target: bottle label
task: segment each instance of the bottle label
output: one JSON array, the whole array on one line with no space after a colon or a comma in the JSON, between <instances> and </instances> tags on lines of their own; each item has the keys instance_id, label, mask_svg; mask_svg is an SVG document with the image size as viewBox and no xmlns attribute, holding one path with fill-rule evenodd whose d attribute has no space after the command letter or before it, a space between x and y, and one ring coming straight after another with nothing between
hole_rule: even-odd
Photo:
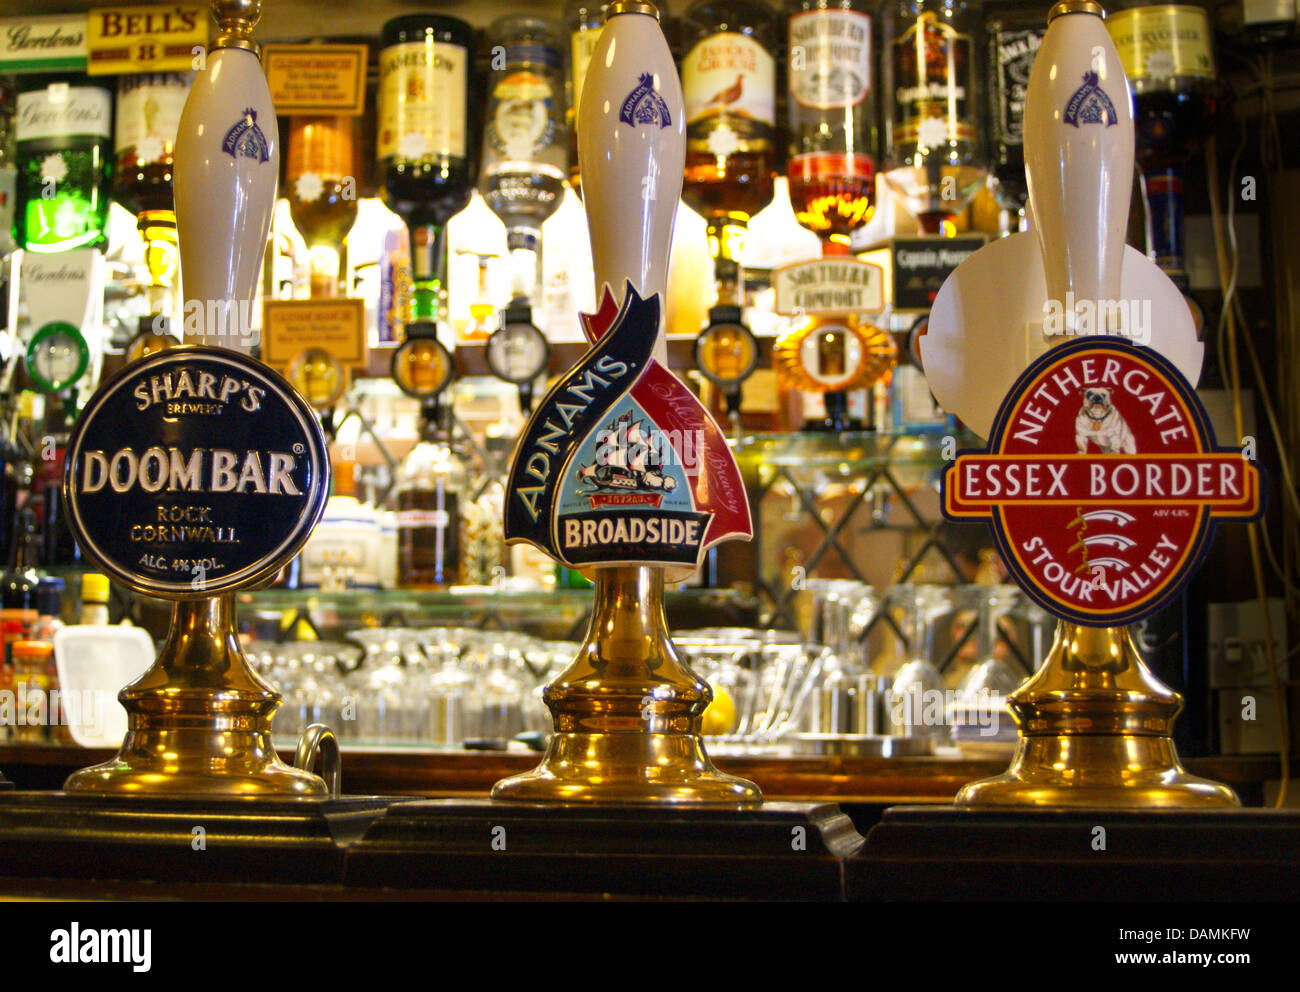
<instances>
[{"instance_id":1,"label":"bottle label","mask_svg":"<svg viewBox=\"0 0 1300 992\"><path fill-rule=\"evenodd\" d=\"M178 599L202 598L254 584L274 575L299 549L319 517L328 493L328 457L319 423L310 407L282 377L256 360L225 350L187 347L166 350L132 364L99 389L80 418L69 442L64 490L69 522L79 545L107 574L138 592Z\"/></svg>"},{"instance_id":2,"label":"bottle label","mask_svg":"<svg viewBox=\"0 0 1300 992\"><path fill-rule=\"evenodd\" d=\"M896 144L919 144L926 147L935 147L950 141L973 141L975 132L972 116L972 88L971 39L938 20L935 14L927 12L921 15L893 45L892 53L895 76L894 124L892 141Z\"/></svg>"},{"instance_id":3,"label":"bottle label","mask_svg":"<svg viewBox=\"0 0 1300 992\"><path fill-rule=\"evenodd\" d=\"M451 519L449 513L444 509L434 510L408 509L397 511L396 516L396 522L399 529L428 528L444 529L449 526Z\"/></svg>"},{"instance_id":4,"label":"bottle label","mask_svg":"<svg viewBox=\"0 0 1300 992\"><path fill-rule=\"evenodd\" d=\"M580 103L582 86L590 60L602 29L595 29L583 29L573 32L571 36L571 63L573 96L572 109L575 115Z\"/></svg>"},{"instance_id":5,"label":"bottle label","mask_svg":"<svg viewBox=\"0 0 1300 992\"><path fill-rule=\"evenodd\" d=\"M819 109L840 109L857 105L867 97L871 86L871 18L866 14L840 10L820 10L792 14L789 20L789 90L792 97L802 105Z\"/></svg>"},{"instance_id":6,"label":"bottle label","mask_svg":"<svg viewBox=\"0 0 1300 992\"><path fill-rule=\"evenodd\" d=\"M1041 29L999 31L995 37L997 101L995 109L998 140L1005 145L1023 145L1023 111L1029 76L1035 55L1044 35Z\"/></svg>"},{"instance_id":7,"label":"bottle label","mask_svg":"<svg viewBox=\"0 0 1300 992\"><path fill-rule=\"evenodd\" d=\"M1159 82L1182 76L1212 79L1216 76L1208 17L1204 8L1186 5L1160 5L1142 7L1116 12L1107 21L1107 26L1121 59L1126 74L1132 82L1146 81Z\"/></svg>"},{"instance_id":8,"label":"bottle label","mask_svg":"<svg viewBox=\"0 0 1300 992\"><path fill-rule=\"evenodd\" d=\"M545 76L527 69L507 71L492 89L492 108L487 121L487 140L495 155L503 160L528 163L540 157L557 142L559 134L556 92Z\"/></svg>"},{"instance_id":9,"label":"bottle label","mask_svg":"<svg viewBox=\"0 0 1300 992\"><path fill-rule=\"evenodd\" d=\"M56 83L44 89L19 94L16 103L15 140L19 142L55 138L79 137L110 138L111 98L108 90L98 87L75 87Z\"/></svg>"},{"instance_id":10,"label":"bottle label","mask_svg":"<svg viewBox=\"0 0 1300 992\"><path fill-rule=\"evenodd\" d=\"M465 98L467 84L467 53L461 46L437 42L430 45L413 42L394 45L383 50L380 57L379 116L377 135L377 157L413 160L444 155L462 157L467 153Z\"/></svg>"},{"instance_id":11,"label":"bottle label","mask_svg":"<svg viewBox=\"0 0 1300 992\"><path fill-rule=\"evenodd\" d=\"M193 74L156 74L141 76L123 76L119 83L116 113L115 146L118 157L129 152L138 163L144 164L157 162L172 153L181 115L188 95Z\"/></svg>"},{"instance_id":12,"label":"bottle label","mask_svg":"<svg viewBox=\"0 0 1300 992\"><path fill-rule=\"evenodd\" d=\"M683 91L689 144L721 156L739 152L766 151L770 146L772 129L775 119L775 60L755 39L737 33L721 33L706 38L692 49L682 64Z\"/></svg>"}]
</instances>

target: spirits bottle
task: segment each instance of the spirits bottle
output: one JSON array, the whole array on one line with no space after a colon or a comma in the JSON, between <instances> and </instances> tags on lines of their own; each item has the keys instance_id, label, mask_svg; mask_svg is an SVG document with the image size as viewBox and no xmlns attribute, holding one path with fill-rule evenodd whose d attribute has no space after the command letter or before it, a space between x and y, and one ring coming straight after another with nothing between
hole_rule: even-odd
<instances>
[{"instance_id":1,"label":"spirits bottle","mask_svg":"<svg viewBox=\"0 0 1300 992\"><path fill-rule=\"evenodd\" d=\"M993 173L996 180L995 193L998 204L1005 212L1001 225L1004 233L1025 229L1028 193L1025 175L1023 143L1023 105L1034 56L1045 33L1046 14L1040 9L1010 8L990 13L987 28L989 83L987 88Z\"/></svg>"},{"instance_id":2,"label":"spirits bottle","mask_svg":"<svg viewBox=\"0 0 1300 992\"><path fill-rule=\"evenodd\" d=\"M179 259L172 183L174 146L180 119L193 79L192 72L122 76L118 84L115 115L115 156L112 188L115 199L137 217L137 225L145 245L145 261L150 280L149 297L150 313L173 317L171 293L175 285Z\"/></svg>"},{"instance_id":3,"label":"spirits bottle","mask_svg":"<svg viewBox=\"0 0 1300 992\"><path fill-rule=\"evenodd\" d=\"M775 163L775 20L770 7L752 0L700 0L685 13L688 50L681 63L687 142L682 199L705 218L715 269L719 305L744 305L744 279L740 261L747 222L772 200Z\"/></svg>"},{"instance_id":4,"label":"spirits bottle","mask_svg":"<svg viewBox=\"0 0 1300 992\"><path fill-rule=\"evenodd\" d=\"M15 136L17 159L15 218L15 240L17 246L34 252L49 253L82 247L105 248L107 244L108 185L111 156L111 127L112 97L108 88L85 79L52 80L48 77L30 77L24 80L16 104Z\"/></svg>"},{"instance_id":5,"label":"spirits bottle","mask_svg":"<svg viewBox=\"0 0 1300 992\"><path fill-rule=\"evenodd\" d=\"M1185 292L1188 288L1183 232L1182 175L1185 165L1213 132L1219 93L1208 14L1200 7L1181 4L1133 5L1110 14L1106 25L1119 53L1132 90L1137 160L1146 207L1148 256Z\"/></svg>"},{"instance_id":6,"label":"spirits bottle","mask_svg":"<svg viewBox=\"0 0 1300 992\"><path fill-rule=\"evenodd\" d=\"M603 25L607 3L596 0L569 0L565 8L565 24L569 40L568 98L566 115L569 151L569 184L581 196L580 173L577 151L575 120L588 64Z\"/></svg>"},{"instance_id":7,"label":"spirits bottle","mask_svg":"<svg viewBox=\"0 0 1300 992\"><path fill-rule=\"evenodd\" d=\"M11 81L0 78L0 256L4 256L13 249L14 204L16 175L13 125L15 93ZM0 274L0 321L0 327L6 326L7 318L7 292L5 288L7 274Z\"/></svg>"},{"instance_id":8,"label":"spirits bottle","mask_svg":"<svg viewBox=\"0 0 1300 992\"><path fill-rule=\"evenodd\" d=\"M487 205L505 224L511 264L511 299L540 302L541 226L560 207L568 165L568 132L563 113L564 67L559 28L546 19L529 16L509 16L496 20L488 30L490 44L500 51L502 64L489 72L488 99L484 130L480 188Z\"/></svg>"},{"instance_id":9,"label":"spirits bottle","mask_svg":"<svg viewBox=\"0 0 1300 992\"><path fill-rule=\"evenodd\" d=\"M461 501L466 497L469 475L463 459L452 447L445 432L433 428L431 418L426 417L422 426L423 438L409 453L399 467L394 485L398 547L398 585L403 588L442 589L461 582Z\"/></svg>"},{"instance_id":10,"label":"spirits bottle","mask_svg":"<svg viewBox=\"0 0 1300 992\"><path fill-rule=\"evenodd\" d=\"M413 287L406 321L435 323L445 302L445 230L448 220L468 204L474 184L474 169L470 74L473 51L473 30L465 21L438 15L416 14L396 18L385 23L380 57L379 114L376 146L382 197L387 206L401 217L409 229Z\"/></svg>"},{"instance_id":11,"label":"spirits bottle","mask_svg":"<svg viewBox=\"0 0 1300 992\"><path fill-rule=\"evenodd\" d=\"M286 160L286 190L291 216L310 252L310 289L312 298L332 298L340 295L340 284L345 278L343 243L357 216L357 168L354 119L348 116L303 116L290 118Z\"/></svg>"},{"instance_id":12,"label":"spirits bottle","mask_svg":"<svg viewBox=\"0 0 1300 992\"><path fill-rule=\"evenodd\" d=\"M952 235L956 218L984 181L985 173L976 121L978 107L974 69L977 16L967 0L894 0L891 17L886 20L886 82L882 90L891 94L892 106L886 117L888 152L886 181L908 211L916 217L923 233Z\"/></svg>"},{"instance_id":13,"label":"spirits bottle","mask_svg":"<svg viewBox=\"0 0 1300 992\"><path fill-rule=\"evenodd\" d=\"M792 205L798 222L823 238L847 245L850 233L870 220L875 208L875 179L877 147L876 108L872 55L872 18L865 0L798 0L788 19L789 157L787 167Z\"/></svg>"}]
</instances>

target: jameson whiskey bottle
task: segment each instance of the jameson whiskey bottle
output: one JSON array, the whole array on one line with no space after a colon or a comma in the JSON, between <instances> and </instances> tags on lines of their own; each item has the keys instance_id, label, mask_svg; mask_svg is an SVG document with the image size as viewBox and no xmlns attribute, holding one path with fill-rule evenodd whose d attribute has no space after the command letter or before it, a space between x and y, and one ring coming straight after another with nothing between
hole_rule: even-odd
<instances>
[{"instance_id":1,"label":"jameson whiskey bottle","mask_svg":"<svg viewBox=\"0 0 1300 992\"><path fill-rule=\"evenodd\" d=\"M916 217L923 233L953 234L953 221L982 184L985 174L976 123L977 106L974 67L977 16L966 0L893 0L892 15L886 23L886 92L891 94L892 105L886 117L889 165L885 180L907 209Z\"/></svg>"},{"instance_id":2,"label":"jameson whiskey bottle","mask_svg":"<svg viewBox=\"0 0 1300 992\"><path fill-rule=\"evenodd\" d=\"M865 0L799 0L788 19L789 157L787 168L792 206L800 223L822 237L847 245L850 232L868 221L874 212L877 140L875 94L872 76L872 18Z\"/></svg>"},{"instance_id":3,"label":"jameson whiskey bottle","mask_svg":"<svg viewBox=\"0 0 1300 992\"><path fill-rule=\"evenodd\" d=\"M376 146L381 196L388 207L404 219L410 234L413 289L407 322L436 322L445 294L445 228L449 219L468 204L474 185L473 133L469 79L473 47L473 30L466 22L438 15L415 14L392 19L384 25L379 63L380 74Z\"/></svg>"},{"instance_id":4,"label":"jameson whiskey bottle","mask_svg":"<svg viewBox=\"0 0 1300 992\"><path fill-rule=\"evenodd\" d=\"M569 145L564 117L564 67L559 27L546 19L529 16L511 16L498 19L488 29L489 44L503 53L503 64L489 73L488 102L485 118L480 188L486 203L505 225L511 261L511 298L536 301L541 271L541 226L561 205L569 161Z\"/></svg>"},{"instance_id":5,"label":"jameson whiskey bottle","mask_svg":"<svg viewBox=\"0 0 1300 992\"><path fill-rule=\"evenodd\" d=\"M1188 287L1183 234L1182 171L1190 157L1199 151L1213 131L1219 91L1208 15L1202 7L1177 4L1135 5L1111 13L1106 23L1129 79L1133 96L1137 163L1142 179L1142 191L1146 202L1148 254L1185 293Z\"/></svg>"},{"instance_id":6,"label":"jameson whiskey bottle","mask_svg":"<svg viewBox=\"0 0 1300 992\"><path fill-rule=\"evenodd\" d=\"M171 315L170 291L174 288L179 259L172 185L173 151L180 118L193 78L192 72L124 76L119 79L116 103L113 197L137 217L137 224L145 245L145 260L150 279L150 313Z\"/></svg>"},{"instance_id":7,"label":"jameson whiskey bottle","mask_svg":"<svg viewBox=\"0 0 1300 992\"><path fill-rule=\"evenodd\" d=\"M49 253L81 247L106 248L112 135L111 129L112 91L83 77L70 80L52 80L48 77L28 77L22 81L16 104L15 135L17 162L15 218L15 239L17 246L34 252Z\"/></svg>"},{"instance_id":8,"label":"jameson whiskey bottle","mask_svg":"<svg viewBox=\"0 0 1300 992\"><path fill-rule=\"evenodd\" d=\"M751 0L701 0L685 12L686 54L681 62L687 141L682 199L705 218L716 271L719 305L743 305L744 281L739 264L748 220L772 200L775 163L775 17L765 4Z\"/></svg>"},{"instance_id":9,"label":"jameson whiskey bottle","mask_svg":"<svg viewBox=\"0 0 1300 992\"><path fill-rule=\"evenodd\" d=\"M569 150L569 181L574 191L581 195L580 174L577 151L575 119L588 64L603 25L607 3L596 0L569 0L565 8L565 24L569 40L568 100L566 115ZM658 3L659 8L664 12L665 4Z\"/></svg>"},{"instance_id":10,"label":"jameson whiskey bottle","mask_svg":"<svg viewBox=\"0 0 1300 992\"><path fill-rule=\"evenodd\" d=\"M398 547L398 583L402 588L441 589L462 582L461 512L469 481L468 471L462 458L447 441L446 433L433 427L432 418L426 417L422 425L423 438L400 464L394 486Z\"/></svg>"},{"instance_id":11,"label":"jameson whiskey bottle","mask_svg":"<svg viewBox=\"0 0 1300 992\"><path fill-rule=\"evenodd\" d=\"M285 170L286 190L292 219L308 246L311 266L310 282L312 299L338 297L343 274L343 243L357 216L357 162L354 119L348 116L307 116L290 118Z\"/></svg>"},{"instance_id":12,"label":"jameson whiskey bottle","mask_svg":"<svg viewBox=\"0 0 1300 992\"><path fill-rule=\"evenodd\" d=\"M998 202L1005 212L1002 222L1003 234L1024 229L1026 225L1025 208L1028 198L1023 149L1023 107L1030 71L1035 55L1045 33L1046 11L1035 8L1029 11L1017 8L989 14L987 29L989 79L988 94L993 174L997 181L995 193Z\"/></svg>"}]
</instances>

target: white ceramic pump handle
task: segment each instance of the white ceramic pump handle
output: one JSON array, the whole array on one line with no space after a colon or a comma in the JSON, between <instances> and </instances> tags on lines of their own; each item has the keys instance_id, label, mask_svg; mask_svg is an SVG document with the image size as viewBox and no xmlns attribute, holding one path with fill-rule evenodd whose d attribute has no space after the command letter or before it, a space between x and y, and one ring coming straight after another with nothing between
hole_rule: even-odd
<instances>
[{"instance_id":1,"label":"white ceramic pump handle","mask_svg":"<svg viewBox=\"0 0 1300 992\"><path fill-rule=\"evenodd\" d=\"M1024 110L1025 160L1031 210L1044 261L1049 299L1060 303L1070 321L1067 292L1072 292L1076 301L1118 300L1134 165L1134 133L1129 86L1113 42L1104 25L1102 7L1091 0L1065 0L1051 8L1048 28L1033 63Z\"/></svg>"},{"instance_id":2,"label":"white ceramic pump handle","mask_svg":"<svg viewBox=\"0 0 1300 992\"><path fill-rule=\"evenodd\" d=\"M598 302L608 285L616 301L622 301L626 281L642 296L659 293L661 308L655 358L666 361L664 308L670 243L682 183L685 154L685 127L682 90L675 65L653 6L640 0L614 0L607 12L607 20L588 65L576 122L583 197L588 219Z\"/></svg>"},{"instance_id":3,"label":"white ceramic pump handle","mask_svg":"<svg viewBox=\"0 0 1300 992\"><path fill-rule=\"evenodd\" d=\"M233 46L208 51L204 68L197 73L181 118L175 145L174 189L185 306L186 341L248 351L252 304L276 199L280 152L277 123L268 86L255 46Z\"/></svg>"}]
</instances>

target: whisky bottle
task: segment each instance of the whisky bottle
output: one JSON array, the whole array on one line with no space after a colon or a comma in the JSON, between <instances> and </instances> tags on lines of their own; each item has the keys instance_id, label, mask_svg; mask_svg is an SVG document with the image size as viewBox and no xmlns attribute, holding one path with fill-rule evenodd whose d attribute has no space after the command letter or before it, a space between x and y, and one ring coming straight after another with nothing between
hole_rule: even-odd
<instances>
[{"instance_id":1,"label":"whisky bottle","mask_svg":"<svg viewBox=\"0 0 1300 992\"><path fill-rule=\"evenodd\" d=\"M715 267L719 305L744 305L744 278L739 264L748 220L772 200L775 163L775 18L769 6L752 0L700 0L685 13L688 50L681 63L687 142L682 199L705 218Z\"/></svg>"},{"instance_id":2,"label":"whisky bottle","mask_svg":"<svg viewBox=\"0 0 1300 992\"><path fill-rule=\"evenodd\" d=\"M465 21L438 15L415 14L392 19L384 25L379 63L380 74L376 147L382 200L406 222L410 235L413 286L407 322L436 322L445 296L445 228L449 219L468 204L474 185L474 140L469 79L473 52L473 30Z\"/></svg>"},{"instance_id":3,"label":"whisky bottle","mask_svg":"<svg viewBox=\"0 0 1300 992\"><path fill-rule=\"evenodd\" d=\"M137 225L145 245L145 261L150 280L149 299L150 313L172 316L172 302L168 296L174 285L179 262L172 180L174 145L179 122L193 77L192 72L122 76L118 84L115 114L114 198L137 217Z\"/></svg>"},{"instance_id":4,"label":"whisky bottle","mask_svg":"<svg viewBox=\"0 0 1300 992\"><path fill-rule=\"evenodd\" d=\"M569 0L565 8L565 24L569 40L568 97L566 115L569 150L569 184L581 196L580 173L577 151L575 122L587 66L604 22L606 3L599 0Z\"/></svg>"},{"instance_id":5,"label":"whisky bottle","mask_svg":"<svg viewBox=\"0 0 1300 992\"><path fill-rule=\"evenodd\" d=\"M480 188L486 203L506 227L511 264L511 298L539 302L542 223L560 207L569 160L568 128L564 118L564 65L559 27L548 20L531 16L509 16L496 20L488 30L489 44L503 53L500 67L494 65L490 73L483 139Z\"/></svg>"},{"instance_id":6,"label":"whisky bottle","mask_svg":"<svg viewBox=\"0 0 1300 992\"><path fill-rule=\"evenodd\" d=\"M1036 8L1028 12L1017 8L990 13L987 28L989 83L987 88L995 195L999 205L1006 213L1002 222L1004 233L1024 229L1026 222L1025 206L1028 198L1023 149L1023 107L1030 72L1035 54L1045 33L1046 13Z\"/></svg>"},{"instance_id":7,"label":"whisky bottle","mask_svg":"<svg viewBox=\"0 0 1300 992\"><path fill-rule=\"evenodd\" d=\"M348 116L301 116L290 118L285 171L286 191L292 219L307 245L310 256L310 282L312 298L332 298L340 295L340 284L344 277L342 245L357 216L357 168L354 119Z\"/></svg>"},{"instance_id":8,"label":"whisky bottle","mask_svg":"<svg viewBox=\"0 0 1300 992\"><path fill-rule=\"evenodd\" d=\"M462 457L453 449L445 433L434 428L427 416L422 425L422 439L409 453L399 467L394 485L398 548L398 585L403 588L442 589L462 582L461 505L467 494L469 474Z\"/></svg>"},{"instance_id":9,"label":"whisky bottle","mask_svg":"<svg viewBox=\"0 0 1300 992\"><path fill-rule=\"evenodd\" d=\"M33 252L48 253L83 247L103 249L107 246L112 99L109 89L88 79L56 80L46 77L29 77L23 80L16 104L15 134L17 167L14 238L17 246Z\"/></svg>"},{"instance_id":10,"label":"whisky bottle","mask_svg":"<svg viewBox=\"0 0 1300 992\"><path fill-rule=\"evenodd\" d=\"M868 222L874 212L877 132L872 53L872 18L869 6L861 0L798 0L788 19L789 158L787 166L791 202L799 223L821 236L847 245L851 231Z\"/></svg>"},{"instance_id":11,"label":"whisky bottle","mask_svg":"<svg viewBox=\"0 0 1300 992\"><path fill-rule=\"evenodd\" d=\"M1188 288L1183 235L1182 172L1187 162L1213 132L1219 93L1208 14L1200 7L1181 4L1135 5L1112 13L1105 23L1118 51L1132 90L1136 145L1135 153L1146 203L1148 255L1184 293Z\"/></svg>"},{"instance_id":12,"label":"whisky bottle","mask_svg":"<svg viewBox=\"0 0 1300 992\"><path fill-rule=\"evenodd\" d=\"M886 24L886 93L891 93L892 107L886 116L888 155L886 181L906 209L916 217L923 234L953 234L955 219L982 184L985 174L976 120L977 106L974 65L977 16L967 0L896 0Z\"/></svg>"}]
</instances>

